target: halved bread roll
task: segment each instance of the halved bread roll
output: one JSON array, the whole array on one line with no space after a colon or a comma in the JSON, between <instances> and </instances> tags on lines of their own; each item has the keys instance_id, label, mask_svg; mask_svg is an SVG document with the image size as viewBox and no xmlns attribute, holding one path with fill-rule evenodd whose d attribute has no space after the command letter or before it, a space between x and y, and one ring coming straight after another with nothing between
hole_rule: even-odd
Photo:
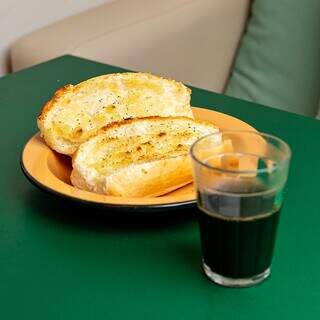
<instances>
[{"instance_id":1,"label":"halved bread roll","mask_svg":"<svg viewBox=\"0 0 320 320\"><path fill-rule=\"evenodd\" d=\"M192 143L202 136L218 131L217 127L210 123L196 121L185 117L151 117L140 119L134 119L106 127L99 133L81 145L73 157L71 180L73 185L82 189L114 196L135 197L157 196L165 194L191 182L192 178L192 171L189 150Z\"/></svg>"},{"instance_id":2,"label":"halved bread roll","mask_svg":"<svg viewBox=\"0 0 320 320\"><path fill-rule=\"evenodd\" d=\"M104 75L87 80L76 85L67 85L57 91L51 100L46 103L38 118L37 123L43 138L50 147L60 153L71 155L76 151L79 145L94 135L103 127L111 123L126 119L153 116L184 116L193 118L190 103L191 90L181 83L145 73L121 73Z\"/></svg>"}]
</instances>

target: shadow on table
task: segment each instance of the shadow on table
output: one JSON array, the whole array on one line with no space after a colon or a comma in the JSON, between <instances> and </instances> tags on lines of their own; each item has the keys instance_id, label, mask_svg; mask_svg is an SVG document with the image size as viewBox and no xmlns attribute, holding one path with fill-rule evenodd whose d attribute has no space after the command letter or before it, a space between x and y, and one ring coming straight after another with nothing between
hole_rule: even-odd
<instances>
[{"instance_id":1,"label":"shadow on table","mask_svg":"<svg viewBox=\"0 0 320 320\"><path fill-rule=\"evenodd\" d=\"M189 272L191 276L196 278L201 277L201 255L195 214L197 209L179 210L164 212L115 212L111 210L95 209L72 201L59 198L36 189L29 189L24 194L23 199L25 207L29 209L25 213L38 224L56 225L59 229L64 228L71 229L68 234L72 234L72 229L77 229L78 231L110 234L135 235L131 237L124 236L119 243L123 244L127 241L134 241L130 244L134 248L136 257L148 265L150 256L150 252L154 251L161 256L165 256L170 262L181 266L182 270ZM91 257L92 260L105 262L110 252L114 255L115 251L105 249L115 244L107 237L101 246L101 237L95 244L94 237L81 238L72 236L66 245L61 246L54 241L50 241L50 237L44 238L52 245L57 245L60 251L66 251L68 255L77 256L80 240L81 246L81 256ZM158 240L161 233L165 234L163 245ZM146 242L150 235L155 235ZM93 242L96 249L92 250ZM138 250L143 247L145 252ZM135 233L142 236L137 238ZM74 240L77 244L74 247Z\"/></svg>"},{"instance_id":2,"label":"shadow on table","mask_svg":"<svg viewBox=\"0 0 320 320\"><path fill-rule=\"evenodd\" d=\"M63 224L78 228L106 231L110 230L130 232L131 231L137 231L174 228L188 224L195 223L195 218L196 208L164 211L159 212L155 211L144 212L134 211L118 211L108 208L104 209L94 208L84 204L80 204L71 200L59 198L35 189L34 189L25 196L26 205L32 208L32 213L60 224Z\"/></svg>"},{"instance_id":3,"label":"shadow on table","mask_svg":"<svg viewBox=\"0 0 320 320\"><path fill-rule=\"evenodd\" d=\"M201 263L201 256L200 243L197 242L199 241L185 241L181 242L177 241L170 249L172 252L172 259L176 260L178 263L182 265L195 275L197 275L202 272Z\"/></svg>"}]
</instances>

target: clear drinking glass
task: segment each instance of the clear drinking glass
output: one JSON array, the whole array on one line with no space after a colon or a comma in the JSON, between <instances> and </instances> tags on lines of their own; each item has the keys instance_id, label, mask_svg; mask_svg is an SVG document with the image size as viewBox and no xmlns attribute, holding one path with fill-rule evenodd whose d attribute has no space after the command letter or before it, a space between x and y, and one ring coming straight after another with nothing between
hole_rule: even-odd
<instances>
[{"instance_id":1,"label":"clear drinking glass","mask_svg":"<svg viewBox=\"0 0 320 320\"><path fill-rule=\"evenodd\" d=\"M284 189L287 178L291 153L289 146L282 140L273 136L252 131L226 131L204 137L195 142L191 149L199 210L198 215L201 239L203 267L206 275L213 281L221 285L233 287L242 287L254 285L264 280L270 275L273 252Z\"/></svg>"}]
</instances>

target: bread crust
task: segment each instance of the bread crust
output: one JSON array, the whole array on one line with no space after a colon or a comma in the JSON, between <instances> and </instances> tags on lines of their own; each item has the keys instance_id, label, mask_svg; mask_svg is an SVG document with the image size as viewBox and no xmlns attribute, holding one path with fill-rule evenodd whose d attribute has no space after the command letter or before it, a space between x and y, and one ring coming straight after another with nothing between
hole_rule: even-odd
<instances>
[{"instance_id":1,"label":"bread crust","mask_svg":"<svg viewBox=\"0 0 320 320\"><path fill-rule=\"evenodd\" d=\"M73 169L71 176L71 180L73 185L83 190L101 193L112 196L131 197L154 197L166 194L192 182L192 173L190 155L183 155L178 157L163 159L147 163L137 164L133 164L118 171L106 177L104 185L92 187L92 185L88 184L77 170L78 169Z\"/></svg>"},{"instance_id":2,"label":"bread crust","mask_svg":"<svg viewBox=\"0 0 320 320\"><path fill-rule=\"evenodd\" d=\"M133 118L111 123L101 128L101 130L97 133L99 134L105 132L112 132L112 131L125 126L129 126L136 123L147 120L148 122L152 122L156 124L158 123L160 119L168 119L172 120L173 119L177 121L181 120L185 120L200 124L214 128L218 129L212 122L201 120L194 120L184 116L161 117L158 116L145 116L147 117Z\"/></svg>"},{"instance_id":3,"label":"bread crust","mask_svg":"<svg viewBox=\"0 0 320 320\"><path fill-rule=\"evenodd\" d=\"M72 89L70 88L73 88L73 85L69 84L66 85L60 88L56 91L55 92L53 96L50 100L46 102L42 109L40 111L38 115L37 120L39 122L43 122L45 119L48 113L54 105L55 102L68 91Z\"/></svg>"}]
</instances>

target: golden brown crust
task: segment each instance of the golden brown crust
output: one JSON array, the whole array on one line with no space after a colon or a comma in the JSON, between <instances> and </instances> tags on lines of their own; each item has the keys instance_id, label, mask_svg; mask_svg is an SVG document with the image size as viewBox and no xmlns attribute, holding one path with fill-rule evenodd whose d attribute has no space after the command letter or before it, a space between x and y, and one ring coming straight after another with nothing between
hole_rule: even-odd
<instances>
[{"instance_id":1,"label":"golden brown crust","mask_svg":"<svg viewBox=\"0 0 320 320\"><path fill-rule=\"evenodd\" d=\"M100 134L100 133L109 131L109 130L118 128L124 125L128 125L141 122L141 120L149 120L147 121L156 123L160 120L170 119L194 121L194 120L184 116L163 117L157 116L147 116L149 117L132 118L126 119L108 124L100 129L100 131L96 134ZM210 126L214 126L213 125L210 121L197 120L196 123Z\"/></svg>"},{"instance_id":2,"label":"golden brown crust","mask_svg":"<svg viewBox=\"0 0 320 320\"><path fill-rule=\"evenodd\" d=\"M157 78L164 80L166 80L178 85L180 88L180 86L182 83L174 79L169 77L167 78L160 76L157 75ZM133 73L131 72L124 72L120 73L115 73L103 75L103 76L108 77L110 77L120 75L129 75ZM153 78L155 75L149 72L136 72L136 74L142 74L148 76L149 78ZM185 86L185 87L189 93L190 95L192 91L189 87ZM80 83L76 86L81 86L87 81L84 81Z\"/></svg>"},{"instance_id":3,"label":"golden brown crust","mask_svg":"<svg viewBox=\"0 0 320 320\"><path fill-rule=\"evenodd\" d=\"M163 159L146 164L140 164L129 166L106 178L106 184L105 193L109 195L125 197L151 197L160 196L172 191L189 183L192 182L192 175L191 164L189 155L183 155L178 157Z\"/></svg>"},{"instance_id":4,"label":"golden brown crust","mask_svg":"<svg viewBox=\"0 0 320 320\"><path fill-rule=\"evenodd\" d=\"M60 88L55 92L53 96L50 100L46 102L42 109L41 109L37 118L37 120L41 122L42 121L44 120L47 114L52 108L53 107L55 102L68 91L74 86L70 84L68 84Z\"/></svg>"},{"instance_id":5,"label":"golden brown crust","mask_svg":"<svg viewBox=\"0 0 320 320\"><path fill-rule=\"evenodd\" d=\"M52 100L48 100L50 101L47 101L40 111L37 118L38 121L43 121L47 112L51 109L52 105Z\"/></svg>"},{"instance_id":6,"label":"golden brown crust","mask_svg":"<svg viewBox=\"0 0 320 320\"><path fill-rule=\"evenodd\" d=\"M110 196L133 197L153 197L160 196L175 190L183 186L192 182L193 178L192 179L191 161L189 155L181 155L181 156L154 161L149 163L135 164L128 166L106 177L105 185L100 185L93 188L75 168L72 170L71 179L73 185L80 189L88 191L93 191L99 193L103 193Z\"/></svg>"}]
</instances>

